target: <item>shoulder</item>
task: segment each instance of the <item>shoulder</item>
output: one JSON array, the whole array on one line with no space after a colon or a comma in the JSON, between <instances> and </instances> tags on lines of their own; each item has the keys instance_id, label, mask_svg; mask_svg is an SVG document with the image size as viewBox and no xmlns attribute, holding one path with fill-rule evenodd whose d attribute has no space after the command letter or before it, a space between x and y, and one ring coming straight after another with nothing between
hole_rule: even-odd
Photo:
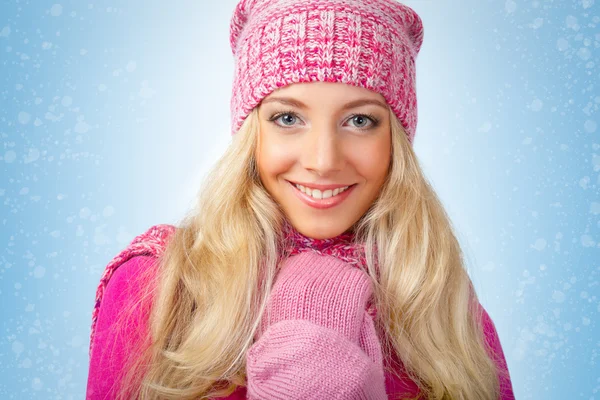
<instances>
[{"instance_id":1,"label":"shoulder","mask_svg":"<svg viewBox=\"0 0 600 400\"><path fill-rule=\"evenodd\" d=\"M486 309L479 303L478 309L481 327L489 351L494 360L505 369L506 365L505 357L501 342L497 330L493 321Z\"/></svg>"},{"instance_id":2,"label":"shoulder","mask_svg":"<svg viewBox=\"0 0 600 400\"><path fill-rule=\"evenodd\" d=\"M148 255L138 255L130 258L124 262L116 269L107 283L101 303L101 307L105 307L110 303L114 304L116 302L123 303L127 301L135 300L137 294L141 292L155 275L157 264L158 266L158 258Z\"/></svg>"},{"instance_id":3,"label":"shoulder","mask_svg":"<svg viewBox=\"0 0 600 400\"><path fill-rule=\"evenodd\" d=\"M175 226L164 224L159 224L151 227L141 234L137 236L123 249L115 256L110 261L105 268L98 287L97 294L97 304L101 299L103 290L107 285L115 271L130 259L137 256L148 256L158 258L164 251L170 238L176 230Z\"/></svg>"},{"instance_id":4,"label":"shoulder","mask_svg":"<svg viewBox=\"0 0 600 400\"><path fill-rule=\"evenodd\" d=\"M105 268L97 288L92 316L92 323L90 337L90 353L91 353L95 335L97 322L101 309L104 314L115 312L126 303L135 301L153 275L154 269L169 240L176 231L176 227L167 224L152 225L151 227L133 239L128 245L112 258Z\"/></svg>"},{"instance_id":5,"label":"shoulder","mask_svg":"<svg viewBox=\"0 0 600 400\"><path fill-rule=\"evenodd\" d=\"M154 280L157 271L158 259L152 256L134 256L124 263L116 270L105 289L94 331L94 341L99 340L105 343L111 337L115 335L132 339L145 333L148 318L152 304L154 289Z\"/></svg>"},{"instance_id":6,"label":"shoulder","mask_svg":"<svg viewBox=\"0 0 600 400\"><path fill-rule=\"evenodd\" d=\"M87 399L116 398L116 393L119 389L118 383L123 377L128 365L141 350L150 337L148 320L150 313L151 301L144 301L148 288L145 284L146 278L156 264L157 259L152 256L141 255L132 257L121 264L114 272L104 290L100 305L95 316L90 343L90 361L88 374Z\"/></svg>"},{"instance_id":7,"label":"shoulder","mask_svg":"<svg viewBox=\"0 0 600 400\"><path fill-rule=\"evenodd\" d=\"M151 299L148 295L151 290L151 282L156 271L157 259L151 256L135 256L122 264L115 272L105 288L93 329L91 342L102 341L115 334L124 334L124 329L136 330L145 322L151 306Z\"/></svg>"},{"instance_id":8,"label":"shoulder","mask_svg":"<svg viewBox=\"0 0 600 400\"><path fill-rule=\"evenodd\" d=\"M500 400L515 400L514 393L512 386L511 378L507 362L497 330L492 319L483 306L479 303L478 309L480 313L481 326L486 343L488 347L488 353L496 365L498 372L500 388Z\"/></svg>"},{"instance_id":9,"label":"shoulder","mask_svg":"<svg viewBox=\"0 0 600 400\"><path fill-rule=\"evenodd\" d=\"M157 258L161 256L165 249L169 240L172 236L176 229L173 225L161 224L159 225L154 225L141 234L137 236L123 249L115 256L110 261L105 268L99 283L96 296L96 307L102 300L104 291L115 274L120 270L119 279L123 279L123 275L127 276L127 270L139 270L140 267L147 265L148 259Z\"/></svg>"},{"instance_id":10,"label":"shoulder","mask_svg":"<svg viewBox=\"0 0 600 400\"><path fill-rule=\"evenodd\" d=\"M478 309L480 322L481 324L481 328L489 344L499 342L498 334L494 323L491 317L487 311L480 302L478 304Z\"/></svg>"}]
</instances>

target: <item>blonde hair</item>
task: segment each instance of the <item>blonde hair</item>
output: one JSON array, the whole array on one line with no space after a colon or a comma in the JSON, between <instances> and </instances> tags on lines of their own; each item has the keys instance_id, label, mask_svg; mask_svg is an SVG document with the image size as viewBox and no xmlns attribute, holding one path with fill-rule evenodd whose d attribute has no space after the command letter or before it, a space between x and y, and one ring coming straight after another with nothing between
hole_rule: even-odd
<instances>
[{"instance_id":1,"label":"blonde hair","mask_svg":"<svg viewBox=\"0 0 600 400\"><path fill-rule=\"evenodd\" d=\"M257 108L246 119L227 150L212 169L199 193L197 207L185 216L159 260L155 282L140 299L153 299L150 320L151 336L131 358L122 383L121 398L165 399L192 399L227 396L245 382L245 353L252 344L257 325L264 311L282 244L278 235L284 220L283 212L261 184L256 167L255 152L259 130ZM422 399L469 399L494 400L499 397L499 371L488 353L484 337L478 299L463 263L462 253L448 217L437 196L423 175L417 159L401 125L390 108L392 158L387 178L378 198L355 226L356 241L366 244L367 267L375 285L376 324L382 335L382 346L386 354L396 353L406 372L420 386ZM374 266L376 259L381 273L376 278Z\"/></svg>"}]
</instances>

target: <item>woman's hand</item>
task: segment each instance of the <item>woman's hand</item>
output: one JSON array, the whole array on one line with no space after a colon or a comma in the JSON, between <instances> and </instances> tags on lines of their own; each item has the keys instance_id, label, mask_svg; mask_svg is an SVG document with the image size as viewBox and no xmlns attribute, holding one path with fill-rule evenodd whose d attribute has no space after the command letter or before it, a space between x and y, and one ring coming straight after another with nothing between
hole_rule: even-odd
<instances>
[{"instance_id":1,"label":"woman's hand","mask_svg":"<svg viewBox=\"0 0 600 400\"><path fill-rule=\"evenodd\" d=\"M365 310L372 292L371 279L366 273L332 256L323 256L310 250L290 257L282 263L271 292L267 309L257 335L258 340L247 352L248 398L273 399L320 399L324 398L357 399L386 399L381 348L372 320Z\"/></svg>"}]
</instances>

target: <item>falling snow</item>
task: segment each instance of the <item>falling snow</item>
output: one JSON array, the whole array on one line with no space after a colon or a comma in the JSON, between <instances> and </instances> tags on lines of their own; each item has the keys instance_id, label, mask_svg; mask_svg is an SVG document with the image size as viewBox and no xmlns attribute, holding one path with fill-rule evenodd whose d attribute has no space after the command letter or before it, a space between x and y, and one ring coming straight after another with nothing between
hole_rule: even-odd
<instances>
[{"instance_id":1,"label":"falling snow","mask_svg":"<svg viewBox=\"0 0 600 400\"><path fill-rule=\"evenodd\" d=\"M0 300L3 309L0 342L0 397L4 399L79 399L85 396L90 325L96 287L106 264L137 235L155 223L177 223L192 204L203 177L229 143L229 101L233 63L229 47L228 24L236 0L210 3L186 2L175 7L157 2L148 7L132 2L28 2L9 0L0 4L0 119L1 213ZM599 120L600 11L595 0L543 1L485 1L405 2L423 16L426 37L416 63L419 120L414 148L424 171L447 210L465 253L465 260L480 300L496 324L508 364L517 399L600 399L600 149Z\"/></svg>"}]
</instances>

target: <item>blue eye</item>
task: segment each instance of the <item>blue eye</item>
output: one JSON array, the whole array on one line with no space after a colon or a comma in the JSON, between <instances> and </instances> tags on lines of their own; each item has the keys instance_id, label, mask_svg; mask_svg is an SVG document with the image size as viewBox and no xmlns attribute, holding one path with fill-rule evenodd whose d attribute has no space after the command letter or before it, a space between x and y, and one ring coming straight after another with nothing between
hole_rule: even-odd
<instances>
[{"instance_id":1,"label":"blue eye","mask_svg":"<svg viewBox=\"0 0 600 400\"><path fill-rule=\"evenodd\" d=\"M353 121L358 124L353 125L360 130L366 130L373 129L379 126L380 122L378 118L371 114L355 114L350 117L348 121Z\"/></svg>"},{"instance_id":2,"label":"blue eye","mask_svg":"<svg viewBox=\"0 0 600 400\"><path fill-rule=\"evenodd\" d=\"M354 114L347 120L356 122L357 124L353 125L360 130L366 130L377 127L379 124L379 120L374 116L370 114ZM292 111L284 111L286 112L277 113L267 120L272 122L281 127L293 127L297 119L299 119L298 115ZM276 121L282 121L280 123Z\"/></svg>"},{"instance_id":3,"label":"blue eye","mask_svg":"<svg viewBox=\"0 0 600 400\"><path fill-rule=\"evenodd\" d=\"M351 120L356 122L360 121L362 121L358 124L362 126L356 126L359 128L363 128L368 125L368 120L371 120L371 124L375 124L375 121L374 121L370 118L364 115L359 114L352 117L351 116ZM367 125L360 124L365 122L367 123Z\"/></svg>"},{"instance_id":4,"label":"blue eye","mask_svg":"<svg viewBox=\"0 0 600 400\"><path fill-rule=\"evenodd\" d=\"M292 115L294 114L286 113L288 114L284 114L277 118L278 119L286 126L292 126L295 121L297 117L298 116Z\"/></svg>"},{"instance_id":5,"label":"blue eye","mask_svg":"<svg viewBox=\"0 0 600 400\"><path fill-rule=\"evenodd\" d=\"M294 112L288 111L289 112L284 112L276 114L269 119L270 122L274 122L276 125L286 127L293 126L293 124L298 117ZM286 121L282 123L284 124L277 123L278 120L282 121Z\"/></svg>"}]
</instances>

